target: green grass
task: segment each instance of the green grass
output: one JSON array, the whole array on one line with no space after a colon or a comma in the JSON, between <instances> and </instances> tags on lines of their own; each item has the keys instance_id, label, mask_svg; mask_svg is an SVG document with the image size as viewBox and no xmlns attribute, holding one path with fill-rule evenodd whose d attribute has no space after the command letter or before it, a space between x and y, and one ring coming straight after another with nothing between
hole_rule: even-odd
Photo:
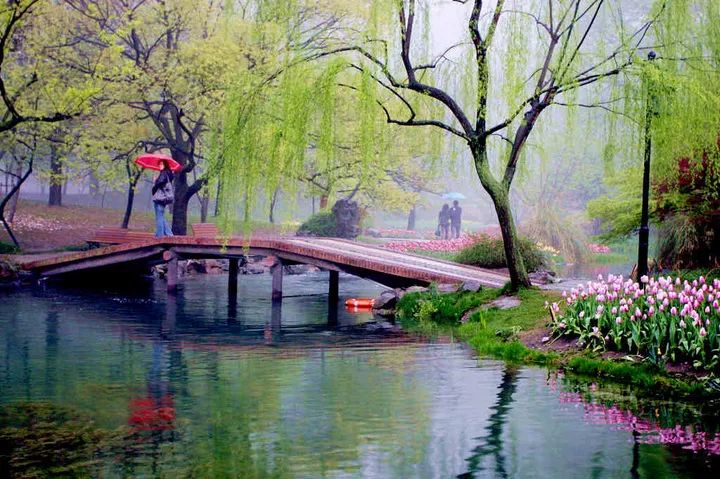
<instances>
[{"instance_id":1,"label":"green grass","mask_svg":"<svg viewBox=\"0 0 720 479\"><path fill-rule=\"evenodd\" d=\"M703 268L701 269L684 270L676 271L672 271L668 273L664 273L663 276L679 277L683 280L693 281L701 276L703 276L708 280L720 279L720 268Z\"/></svg>"},{"instance_id":2,"label":"green grass","mask_svg":"<svg viewBox=\"0 0 720 479\"><path fill-rule=\"evenodd\" d=\"M460 325L460 320L464 313L496 299L504 292L499 289L484 289L477 293L467 292L440 294L435 292L406 294L399 302L397 308L397 315L405 327L423 334L437 335L451 330L463 340L468 342L480 355L493 357L513 362L522 362L540 364L554 364L557 359L555 354L545 353L528 348L519 341L518 333L543 326L548 317L544 305L545 301L557 300L558 294L534 289L521 290L518 294L521 304L515 308L504 310L493 308L477 311L471 315L469 322Z\"/></svg>"},{"instance_id":3,"label":"green grass","mask_svg":"<svg viewBox=\"0 0 720 479\"><path fill-rule=\"evenodd\" d=\"M649 365L633 363L629 361L618 362L583 356L577 356L569 359L564 366L566 370L578 375L593 378L604 378L642 388L643 391L650 392L657 396L687 398L703 398L711 395L702 382L698 381L688 381L671 377Z\"/></svg>"},{"instance_id":4,"label":"green grass","mask_svg":"<svg viewBox=\"0 0 720 479\"><path fill-rule=\"evenodd\" d=\"M625 263L632 260L630 256L620 253L610 252L612 253L593 253L589 255L587 262L589 264L612 264Z\"/></svg>"},{"instance_id":5,"label":"green grass","mask_svg":"<svg viewBox=\"0 0 720 479\"><path fill-rule=\"evenodd\" d=\"M558 294L534 289L519 290L517 296L521 303L518 307L504 310L493 308L475 312L471 317L469 322L460 326L457 334L472 346L481 355L493 357L511 362L516 362L551 365L559 361L556 353L547 353L528 348L519 340L518 335L522 332L536 329L544 326L549 316L544 305L546 301L557 300ZM500 296L500 290L486 290L492 291L495 297ZM492 297L491 293L486 293L486 297Z\"/></svg>"},{"instance_id":6,"label":"green grass","mask_svg":"<svg viewBox=\"0 0 720 479\"><path fill-rule=\"evenodd\" d=\"M532 364L564 369L568 373L594 379L602 379L638 387L640 395L693 399L700 399L718 395L706 389L702 381L691 378L675 378L649 364L605 359L587 350L574 349L564 352L542 351L530 348L521 342L520 337L523 332L546 327L550 319L544 302L557 301L559 295L555 292L532 289L521 289L516 295L521 302L519 306L505 310L491 308L474 312L467 323L460 324L460 319L465 312L491 302L504 293L498 289L485 289L475 293L464 292L440 295L435 291L406 294L398 303L396 313L403 327L413 332L429 336L448 335L455 336L471 345L479 356L499 359L512 363Z\"/></svg>"}]
</instances>

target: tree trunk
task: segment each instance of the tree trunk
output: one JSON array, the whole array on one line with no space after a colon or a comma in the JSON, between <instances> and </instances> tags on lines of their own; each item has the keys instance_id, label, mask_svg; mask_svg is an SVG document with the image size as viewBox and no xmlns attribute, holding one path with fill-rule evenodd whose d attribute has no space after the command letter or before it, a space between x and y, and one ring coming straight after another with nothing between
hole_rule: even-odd
<instances>
[{"instance_id":1,"label":"tree trunk","mask_svg":"<svg viewBox=\"0 0 720 479\"><path fill-rule=\"evenodd\" d=\"M483 187L487 191L493 202L497 216L502 236L507 266L509 271L511 286L513 291L517 290L522 287L530 287L531 283L520 252L517 232L509 201L509 192L493 177L489 167L485 149L481 147L471 149L474 157L477 175Z\"/></svg>"},{"instance_id":2,"label":"tree trunk","mask_svg":"<svg viewBox=\"0 0 720 479\"><path fill-rule=\"evenodd\" d=\"M175 184L174 199L172 211L173 215L172 222L172 230L174 235L186 235L187 231L188 195L188 189L186 173L180 171L175 178Z\"/></svg>"},{"instance_id":3,"label":"tree trunk","mask_svg":"<svg viewBox=\"0 0 720 479\"><path fill-rule=\"evenodd\" d=\"M9 223L13 223L15 214L17 209L17 204L19 200L20 188L18 187L17 191L11 196L9 201L5 218ZM22 174L22 165L18 164L15 172L16 176L12 185L15 186L16 182L20 181ZM11 189L7 188L6 193Z\"/></svg>"},{"instance_id":4,"label":"tree trunk","mask_svg":"<svg viewBox=\"0 0 720 479\"><path fill-rule=\"evenodd\" d=\"M517 232L511 210L507 193L503 192L498 195L490 195L493 202L499 223L503 241L506 260L509 271L512 289L516 290L520 287L530 287L531 283L520 252Z\"/></svg>"},{"instance_id":5,"label":"tree trunk","mask_svg":"<svg viewBox=\"0 0 720 479\"><path fill-rule=\"evenodd\" d=\"M133 207L135 192L135 184L130 184L128 188L127 196L126 207L124 215L121 226L122 229L126 229L129 227L129 223L131 216Z\"/></svg>"},{"instance_id":6,"label":"tree trunk","mask_svg":"<svg viewBox=\"0 0 720 479\"><path fill-rule=\"evenodd\" d=\"M320 202L319 207L320 211L323 211L327 209L328 205L328 196L323 194L320 198Z\"/></svg>"},{"instance_id":7,"label":"tree trunk","mask_svg":"<svg viewBox=\"0 0 720 479\"><path fill-rule=\"evenodd\" d=\"M416 226L416 205L413 205L411 209L410 210L408 217L407 229L411 231L414 231Z\"/></svg>"},{"instance_id":8,"label":"tree trunk","mask_svg":"<svg viewBox=\"0 0 720 479\"><path fill-rule=\"evenodd\" d=\"M12 196L9 201L7 210L6 219L9 223L13 223L15 214L16 214L20 191L19 192L19 188Z\"/></svg>"},{"instance_id":9,"label":"tree trunk","mask_svg":"<svg viewBox=\"0 0 720 479\"><path fill-rule=\"evenodd\" d=\"M200 209L201 223L206 223L208 215L210 198L209 193L206 192L204 195L198 195L200 203Z\"/></svg>"},{"instance_id":10,"label":"tree trunk","mask_svg":"<svg viewBox=\"0 0 720 479\"><path fill-rule=\"evenodd\" d=\"M88 179L88 183L89 187L88 187L90 195L95 199L100 193L100 183L96 176L91 172Z\"/></svg>"},{"instance_id":11,"label":"tree trunk","mask_svg":"<svg viewBox=\"0 0 720 479\"><path fill-rule=\"evenodd\" d=\"M187 231L187 220L188 206L191 196L188 195L189 191L187 172L183 169L175 174L174 181L174 201L172 204L172 230L174 235L186 235ZM189 163L189 159L187 154L180 150L171 149L172 157L178 161L183 166Z\"/></svg>"},{"instance_id":12,"label":"tree trunk","mask_svg":"<svg viewBox=\"0 0 720 479\"><path fill-rule=\"evenodd\" d=\"M5 217L5 209L12 196L19 192L20 188L33 171L33 158L31 157L28 167L28 170L22 176L18 178L16 182L10 191L6 193L5 197L0 202L0 221L6 230L9 236L15 245L15 246L20 247L20 245Z\"/></svg>"},{"instance_id":13,"label":"tree trunk","mask_svg":"<svg viewBox=\"0 0 720 479\"><path fill-rule=\"evenodd\" d=\"M48 202L48 206L62 206L62 189L63 185L62 174L62 164L56 149L53 145L51 149L50 167L51 171Z\"/></svg>"},{"instance_id":14,"label":"tree trunk","mask_svg":"<svg viewBox=\"0 0 720 479\"><path fill-rule=\"evenodd\" d=\"M270 204L269 218L269 222L273 224L275 223L274 218L274 210L276 206L279 193L279 188L276 188L273 193Z\"/></svg>"}]
</instances>

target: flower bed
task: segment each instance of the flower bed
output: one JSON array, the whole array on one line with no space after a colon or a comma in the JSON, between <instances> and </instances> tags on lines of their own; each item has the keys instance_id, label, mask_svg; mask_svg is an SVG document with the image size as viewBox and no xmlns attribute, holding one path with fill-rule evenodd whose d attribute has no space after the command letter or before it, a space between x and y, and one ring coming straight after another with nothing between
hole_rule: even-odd
<instances>
[{"instance_id":1,"label":"flower bed","mask_svg":"<svg viewBox=\"0 0 720 479\"><path fill-rule=\"evenodd\" d=\"M376 230L379 236L385 238L419 239L426 238L431 240L434 236L434 232L432 231L409 230L405 229L391 228L382 228Z\"/></svg>"},{"instance_id":2,"label":"flower bed","mask_svg":"<svg viewBox=\"0 0 720 479\"><path fill-rule=\"evenodd\" d=\"M412 241L414 240L393 241L386 244L384 248L399 252L419 252L452 253L457 252L473 244L478 241L478 235L462 235L459 239L437 240L422 240Z\"/></svg>"},{"instance_id":3,"label":"flower bed","mask_svg":"<svg viewBox=\"0 0 720 479\"><path fill-rule=\"evenodd\" d=\"M612 252L612 250L607 246L599 244L591 243L587 245L588 249L591 253L600 254L608 254Z\"/></svg>"},{"instance_id":4,"label":"flower bed","mask_svg":"<svg viewBox=\"0 0 720 479\"><path fill-rule=\"evenodd\" d=\"M578 343L597 350L610 349L640 354L658 362L667 359L674 361L688 360L693 362L693 366L714 370L720 363L720 280L714 279L710 285L702 276L691 282L669 277L652 278L642 277L643 288L637 283L619 276L609 275L606 281L601 276L595 281L563 293L565 307L561 314L559 304L554 303L550 306L554 317L552 328L554 336L566 335L578 337Z\"/></svg>"}]
</instances>

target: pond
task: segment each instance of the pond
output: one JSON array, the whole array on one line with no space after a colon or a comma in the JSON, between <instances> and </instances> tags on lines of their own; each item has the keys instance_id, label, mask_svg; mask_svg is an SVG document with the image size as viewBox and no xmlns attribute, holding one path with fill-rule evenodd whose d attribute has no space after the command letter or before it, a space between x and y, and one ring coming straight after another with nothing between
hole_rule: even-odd
<instances>
[{"instance_id":1,"label":"pond","mask_svg":"<svg viewBox=\"0 0 720 479\"><path fill-rule=\"evenodd\" d=\"M188 277L169 303L162 284L150 282L120 289L88 289L53 287L0 294L0 477L262 477L292 478L609 477L710 477L720 471L719 425L714 406L638 400L633 390L580 381L540 368L510 366L492 360L477 360L467 347L444 337L432 341L413 336L368 314L341 311L328 315L326 274L286 275L282 309L271 307L269 276L241 276L236 310L228 311L226 276ZM342 275L340 297L376 295L382 288L372 283Z\"/></svg>"}]
</instances>

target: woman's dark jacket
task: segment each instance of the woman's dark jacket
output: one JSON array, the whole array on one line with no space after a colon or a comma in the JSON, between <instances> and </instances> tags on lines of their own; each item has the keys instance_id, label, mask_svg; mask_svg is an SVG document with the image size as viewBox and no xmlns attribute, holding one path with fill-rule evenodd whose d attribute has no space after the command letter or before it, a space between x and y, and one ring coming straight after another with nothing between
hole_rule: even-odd
<instances>
[{"instance_id":1,"label":"woman's dark jacket","mask_svg":"<svg viewBox=\"0 0 720 479\"><path fill-rule=\"evenodd\" d=\"M168 183L172 183L173 179L173 174L169 170L165 169L161 171L152 188L152 194L154 195L158 189L164 187Z\"/></svg>"}]
</instances>

